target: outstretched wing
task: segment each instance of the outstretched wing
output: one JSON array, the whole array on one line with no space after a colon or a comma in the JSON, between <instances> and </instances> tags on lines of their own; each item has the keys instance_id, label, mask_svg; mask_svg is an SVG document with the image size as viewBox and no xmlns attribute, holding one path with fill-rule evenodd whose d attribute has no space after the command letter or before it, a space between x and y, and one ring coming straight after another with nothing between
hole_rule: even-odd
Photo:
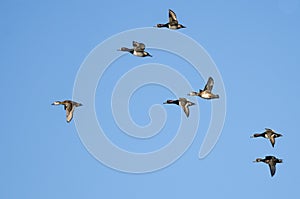
<instances>
[{"instance_id":1,"label":"outstretched wing","mask_svg":"<svg viewBox=\"0 0 300 199\"><path fill-rule=\"evenodd\" d=\"M179 98L179 105L181 106L187 117L189 117L189 110L187 100L184 98Z\"/></svg>"},{"instance_id":2,"label":"outstretched wing","mask_svg":"<svg viewBox=\"0 0 300 199\"><path fill-rule=\"evenodd\" d=\"M132 43L133 47L136 47L140 44L138 42L134 41Z\"/></svg>"},{"instance_id":3,"label":"outstretched wing","mask_svg":"<svg viewBox=\"0 0 300 199\"><path fill-rule=\"evenodd\" d=\"M276 166L274 165L269 164L269 165L271 176L275 176L274 175L276 171Z\"/></svg>"},{"instance_id":4,"label":"outstretched wing","mask_svg":"<svg viewBox=\"0 0 300 199\"><path fill-rule=\"evenodd\" d=\"M189 117L189 111L190 113L189 109L189 106L192 106L196 104L194 103L189 101L185 98L179 98L179 105L181 106L187 117Z\"/></svg>"},{"instance_id":5,"label":"outstretched wing","mask_svg":"<svg viewBox=\"0 0 300 199\"><path fill-rule=\"evenodd\" d=\"M209 78L204 88L204 90L206 90L210 92L212 91L214 83L214 81L212 77L209 77Z\"/></svg>"},{"instance_id":6,"label":"outstretched wing","mask_svg":"<svg viewBox=\"0 0 300 199\"><path fill-rule=\"evenodd\" d=\"M265 128L266 132L275 132L273 130L269 128Z\"/></svg>"},{"instance_id":7,"label":"outstretched wing","mask_svg":"<svg viewBox=\"0 0 300 199\"><path fill-rule=\"evenodd\" d=\"M68 104L66 107L66 120L68 123L72 120L73 116L73 111L74 113L75 106L71 105L73 104Z\"/></svg>"},{"instance_id":8,"label":"outstretched wing","mask_svg":"<svg viewBox=\"0 0 300 199\"><path fill-rule=\"evenodd\" d=\"M177 18L175 12L173 12L170 8L169 10L169 23L171 23L175 21L176 22L177 22Z\"/></svg>"},{"instance_id":9,"label":"outstretched wing","mask_svg":"<svg viewBox=\"0 0 300 199\"><path fill-rule=\"evenodd\" d=\"M145 45L142 43L138 43L140 42L133 41L133 46L135 51L144 51L145 49Z\"/></svg>"},{"instance_id":10,"label":"outstretched wing","mask_svg":"<svg viewBox=\"0 0 300 199\"><path fill-rule=\"evenodd\" d=\"M270 140L272 147L274 147L275 143L275 139L273 135L272 137L271 135Z\"/></svg>"}]
</instances>

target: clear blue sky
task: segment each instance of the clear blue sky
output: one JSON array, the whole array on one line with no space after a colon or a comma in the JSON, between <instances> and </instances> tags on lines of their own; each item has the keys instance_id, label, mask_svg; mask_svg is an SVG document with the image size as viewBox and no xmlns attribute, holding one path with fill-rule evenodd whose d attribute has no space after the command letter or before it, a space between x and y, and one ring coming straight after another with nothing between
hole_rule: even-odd
<instances>
[{"instance_id":1,"label":"clear blue sky","mask_svg":"<svg viewBox=\"0 0 300 199\"><path fill-rule=\"evenodd\" d=\"M288 196L294 198L298 195L300 176L298 171L299 159L299 143L300 135L298 131L300 86L299 82L300 32L300 0L232 1L201 1L187 2L181 1L163 2L155 0L151 1L77 1L69 2L55 1L12 1L0 2L1 71L0 75L2 98L0 152L1 156L0 177L0 198L28 198L32 199L45 198L225 198L260 198L267 197L271 194L274 199ZM179 21L188 28L178 31L192 38L205 48L216 64L222 76L226 90L227 102L226 121L220 138L212 152L204 159L198 159L198 153L206 131L210 117L210 102L190 97L200 106L201 118L198 134L191 146L178 161L166 168L155 172L144 174L133 174L120 172L107 167L95 159L86 149L79 138L74 122L66 123L63 107L52 107L51 103L56 100L71 99L76 75L84 59L97 45L113 35L135 28L150 27L157 23L166 22L169 8L175 11ZM111 120L106 121L101 110L110 111L98 102L102 95L99 90L96 94L96 107L98 116L110 133L108 137L121 147L139 152L158 148L174 135L167 133L175 131L178 126L177 120L167 120L167 125L161 135L155 138L157 142L147 142L145 146L136 140L131 141L118 131ZM135 122L145 126L149 121L148 110L152 103L162 103L165 99L175 97L162 88L151 85L135 93L130 109ZM185 70L184 61L172 60L168 55L153 49L148 50L154 55L153 59L124 56L111 69L116 69L118 64L121 69L115 73L125 72L140 64L156 62L166 64L178 70ZM266 139L249 139L251 134L262 131L266 127L272 128L285 135L278 139L274 149ZM284 163L277 166L277 173L271 179L268 166L262 163L251 163L257 157L261 157L271 154L283 159ZM202 88L206 80L194 76L185 71L194 89ZM165 107L166 113L182 114L180 108L169 106ZM105 80L107 85L112 86L117 79L108 76Z\"/></svg>"}]
</instances>

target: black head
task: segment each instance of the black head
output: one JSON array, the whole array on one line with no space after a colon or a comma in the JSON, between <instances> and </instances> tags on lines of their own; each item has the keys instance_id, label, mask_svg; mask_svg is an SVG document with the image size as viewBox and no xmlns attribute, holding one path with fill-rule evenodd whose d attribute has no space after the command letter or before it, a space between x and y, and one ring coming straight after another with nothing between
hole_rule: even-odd
<instances>
[{"instance_id":1,"label":"black head","mask_svg":"<svg viewBox=\"0 0 300 199\"><path fill-rule=\"evenodd\" d=\"M261 158L255 158L257 159L252 162L260 162L264 160Z\"/></svg>"},{"instance_id":2,"label":"black head","mask_svg":"<svg viewBox=\"0 0 300 199\"><path fill-rule=\"evenodd\" d=\"M167 100L167 101L162 104L170 104L174 102L174 100Z\"/></svg>"},{"instance_id":3,"label":"black head","mask_svg":"<svg viewBox=\"0 0 300 199\"><path fill-rule=\"evenodd\" d=\"M259 137L263 137L265 135L263 134L256 133L251 136L253 138Z\"/></svg>"},{"instance_id":4,"label":"black head","mask_svg":"<svg viewBox=\"0 0 300 199\"><path fill-rule=\"evenodd\" d=\"M174 104L179 105L179 100L167 100L167 101L162 104Z\"/></svg>"}]
</instances>

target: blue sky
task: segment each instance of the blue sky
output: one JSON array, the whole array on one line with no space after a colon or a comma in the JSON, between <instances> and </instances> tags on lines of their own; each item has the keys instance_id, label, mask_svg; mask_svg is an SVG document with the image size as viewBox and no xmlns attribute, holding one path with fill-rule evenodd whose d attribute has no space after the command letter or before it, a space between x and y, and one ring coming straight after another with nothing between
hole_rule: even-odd
<instances>
[{"instance_id":1,"label":"blue sky","mask_svg":"<svg viewBox=\"0 0 300 199\"><path fill-rule=\"evenodd\" d=\"M0 150L2 159L1 163L0 198L7 198L167 198L218 198L241 197L248 198L269 196L269 188L275 192L273 198L296 195L300 177L298 170L298 141L300 137L298 132L299 108L298 104L299 92L299 34L300 4L299 0L257 1L199 1L191 2L175 1L171 3L158 1L83 1L65 2L55 1L4 1L0 2L1 28L0 34L1 42L0 51L2 103ZM210 120L210 102L190 97L199 105L201 114L199 129L193 143L180 159L173 164L161 170L145 174L133 174L116 171L100 163L88 152L79 137L74 122L66 123L63 107L52 107L51 103L56 100L71 99L75 79L82 62L96 46L110 37L121 32L136 28L151 27L157 23L167 22L169 8L175 11L179 21L188 28L179 31L197 41L209 54L216 64L224 82L227 100L226 121L220 138L211 153L203 159L198 159L198 153ZM107 136L117 145L126 149L141 152L157 149L174 137L173 133L178 127L177 120L182 112L178 107L164 106L169 117L163 131L154 140L131 140L119 132L112 120L104 118L110 107L102 107L101 101L102 97L109 94L109 90L103 91L99 85L96 95L96 110L98 118L110 132ZM125 73L133 66L154 62L166 64L186 75L194 90L203 87L206 80L193 75L193 70L188 69L188 64L166 53L153 49L146 49L154 55L153 59L124 56L114 64L104 79L109 88L115 84L116 78L109 78L109 73L120 74ZM149 121L147 112L152 103L161 103L168 98L175 97L170 92L154 85L149 85L134 94L130 108L134 121L140 125L147 125ZM262 131L266 127L272 128L285 135L278 139L274 149L266 139L249 139L251 134ZM277 166L277 171L274 177L270 177L268 166L262 163L252 164L253 159L271 154L283 159L284 163ZM216 91L219 83L215 82Z\"/></svg>"}]
</instances>

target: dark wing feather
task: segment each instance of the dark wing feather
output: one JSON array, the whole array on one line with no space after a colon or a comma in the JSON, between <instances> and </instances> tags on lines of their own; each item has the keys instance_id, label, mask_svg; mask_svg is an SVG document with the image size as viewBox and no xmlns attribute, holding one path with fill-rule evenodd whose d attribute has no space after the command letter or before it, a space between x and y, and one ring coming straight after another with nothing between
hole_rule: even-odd
<instances>
[{"instance_id":1,"label":"dark wing feather","mask_svg":"<svg viewBox=\"0 0 300 199\"><path fill-rule=\"evenodd\" d=\"M272 137L271 135L270 140L272 147L274 147L275 143L275 139L273 135Z\"/></svg>"},{"instance_id":2,"label":"dark wing feather","mask_svg":"<svg viewBox=\"0 0 300 199\"><path fill-rule=\"evenodd\" d=\"M214 83L214 81L212 77L209 77L209 78L205 86L204 90L206 90L210 92L212 91Z\"/></svg>"},{"instance_id":3,"label":"dark wing feather","mask_svg":"<svg viewBox=\"0 0 300 199\"><path fill-rule=\"evenodd\" d=\"M178 20L177 19L175 12L173 12L170 8L169 11L169 23L171 23Z\"/></svg>"},{"instance_id":4,"label":"dark wing feather","mask_svg":"<svg viewBox=\"0 0 300 199\"><path fill-rule=\"evenodd\" d=\"M271 176L275 176L274 175L276 171L276 166L274 165L269 164L269 165Z\"/></svg>"}]
</instances>

